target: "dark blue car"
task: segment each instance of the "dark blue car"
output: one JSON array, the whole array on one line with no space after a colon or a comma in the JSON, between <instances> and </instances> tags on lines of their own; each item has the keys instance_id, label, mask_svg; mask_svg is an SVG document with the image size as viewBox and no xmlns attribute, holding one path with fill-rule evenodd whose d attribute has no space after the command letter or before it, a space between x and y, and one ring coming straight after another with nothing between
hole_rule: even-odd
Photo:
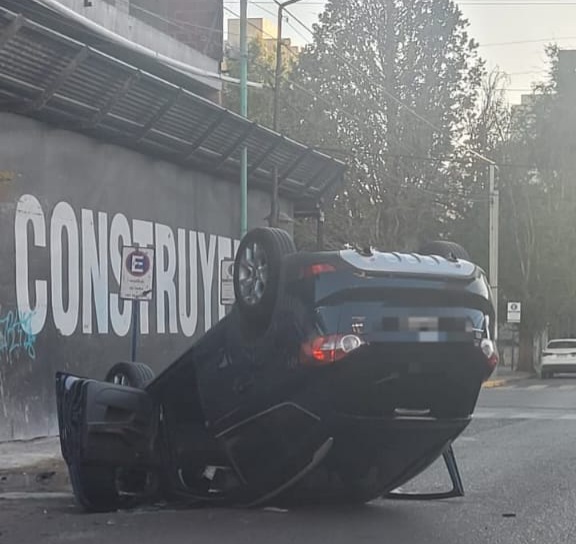
<instances>
[{"instance_id":1,"label":"dark blue car","mask_svg":"<svg viewBox=\"0 0 576 544\"><path fill-rule=\"evenodd\" d=\"M162 500L248 506L271 502L367 502L392 492L444 455L455 485L452 495L463 492L450 444L469 424L483 380L489 376L498 362L494 339L494 310L486 277L460 246L447 242L432 242L418 254L381 253L368 249L307 253L297 252L289 235L279 229L259 228L248 233L238 249L234 270L236 304L229 314L156 378L144 364L117 363L103 382L58 373L57 392L62 449L78 502L89 511L108 511L136 501Z\"/></svg>"}]
</instances>

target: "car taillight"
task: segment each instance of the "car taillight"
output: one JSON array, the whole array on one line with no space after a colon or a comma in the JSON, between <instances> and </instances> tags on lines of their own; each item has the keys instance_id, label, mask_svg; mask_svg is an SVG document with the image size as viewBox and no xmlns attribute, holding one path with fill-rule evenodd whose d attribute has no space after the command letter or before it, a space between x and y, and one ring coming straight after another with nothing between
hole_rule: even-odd
<instances>
[{"instance_id":1,"label":"car taillight","mask_svg":"<svg viewBox=\"0 0 576 544\"><path fill-rule=\"evenodd\" d=\"M325 366L330 365L342 359L365 344L364 340L358 336L349 334L345 335L333 335L317 337L301 345L300 360L303 365L310 366Z\"/></svg>"},{"instance_id":2,"label":"car taillight","mask_svg":"<svg viewBox=\"0 0 576 544\"><path fill-rule=\"evenodd\" d=\"M306 267L302 270L302 276L306 278L314 277L324 273L336 272L336 266L326 263L316 263L318 264L313 264Z\"/></svg>"},{"instance_id":3,"label":"car taillight","mask_svg":"<svg viewBox=\"0 0 576 544\"><path fill-rule=\"evenodd\" d=\"M499 362L499 357L497 349L493 341L485 338L481 342L480 347L486 359L487 366L486 379L492 374Z\"/></svg>"}]
</instances>

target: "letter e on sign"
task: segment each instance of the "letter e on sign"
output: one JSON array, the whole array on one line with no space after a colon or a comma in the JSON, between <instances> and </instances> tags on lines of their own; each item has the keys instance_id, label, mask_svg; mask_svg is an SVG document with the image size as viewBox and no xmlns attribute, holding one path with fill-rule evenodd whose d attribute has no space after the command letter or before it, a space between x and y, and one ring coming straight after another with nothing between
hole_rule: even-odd
<instances>
[{"instance_id":1,"label":"letter e on sign","mask_svg":"<svg viewBox=\"0 0 576 544\"><path fill-rule=\"evenodd\" d=\"M130 246L125 246L122 251L122 266L120 286L120 298L131 300L151 300L152 296L154 263L154 250L150 248L141 248Z\"/></svg>"}]
</instances>

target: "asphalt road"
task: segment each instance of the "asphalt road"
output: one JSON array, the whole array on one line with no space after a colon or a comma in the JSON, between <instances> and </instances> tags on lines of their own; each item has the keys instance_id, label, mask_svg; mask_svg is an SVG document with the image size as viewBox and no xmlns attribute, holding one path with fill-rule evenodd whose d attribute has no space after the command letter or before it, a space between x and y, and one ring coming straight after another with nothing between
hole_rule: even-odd
<instances>
[{"instance_id":1,"label":"asphalt road","mask_svg":"<svg viewBox=\"0 0 576 544\"><path fill-rule=\"evenodd\" d=\"M466 490L465 498L431 503L419 502L413 503L385 500L355 509L294 509L290 511L252 510L210 510L180 511L161 509L149 509L105 515L87 515L79 512L70 498L65 496L14 499L0 501L0 544L63 543L181 544L185 543L214 544L362 543L395 544L468 544L491 543L514 544L559 544L576 543L576 377L542 382L535 380L517 383L513 386L486 390L482 393L475 420L455 445ZM441 466L435 466L408 487L428 491L437 490L446 484L447 478Z\"/></svg>"}]
</instances>

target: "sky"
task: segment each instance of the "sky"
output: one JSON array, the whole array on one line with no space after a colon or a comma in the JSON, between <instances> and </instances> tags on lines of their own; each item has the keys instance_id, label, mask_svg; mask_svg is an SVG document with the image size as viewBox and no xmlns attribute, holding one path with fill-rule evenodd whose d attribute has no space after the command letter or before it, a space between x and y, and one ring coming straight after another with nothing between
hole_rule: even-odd
<instances>
[{"instance_id":1,"label":"sky","mask_svg":"<svg viewBox=\"0 0 576 544\"><path fill-rule=\"evenodd\" d=\"M576 48L576 0L463 0L458 3L464 15L470 23L469 33L480 45L480 54L487 62L487 69L500 69L509 75L508 94L511 103L518 103L522 94L529 94L532 83L545 77L547 65L544 49L546 44L554 42L564 48ZM324 3L320 0L301 0L288 10L309 27L317 21L318 15L323 9ZM275 22L277 7L273 0L249 0L249 17L264 17ZM293 19L289 19L284 28L284 35L291 38L296 44L301 45L310 40L310 34ZM224 0L225 14L227 18L239 13L239 0Z\"/></svg>"}]
</instances>

